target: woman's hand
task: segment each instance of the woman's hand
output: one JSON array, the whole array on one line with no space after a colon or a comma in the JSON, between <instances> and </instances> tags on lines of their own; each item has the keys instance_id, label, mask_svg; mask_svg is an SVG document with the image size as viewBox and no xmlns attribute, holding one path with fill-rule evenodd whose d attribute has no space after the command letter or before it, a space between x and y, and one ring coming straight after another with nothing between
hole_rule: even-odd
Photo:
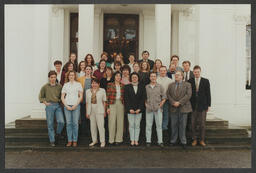
<instances>
[{"instance_id":1,"label":"woman's hand","mask_svg":"<svg viewBox=\"0 0 256 173\"><path fill-rule=\"evenodd\" d=\"M107 112L109 116L110 113L110 109L108 107Z\"/></svg>"},{"instance_id":2,"label":"woman's hand","mask_svg":"<svg viewBox=\"0 0 256 173\"><path fill-rule=\"evenodd\" d=\"M90 115L87 114L86 117L88 119L90 119Z\"/></svg>"}]
</instances>

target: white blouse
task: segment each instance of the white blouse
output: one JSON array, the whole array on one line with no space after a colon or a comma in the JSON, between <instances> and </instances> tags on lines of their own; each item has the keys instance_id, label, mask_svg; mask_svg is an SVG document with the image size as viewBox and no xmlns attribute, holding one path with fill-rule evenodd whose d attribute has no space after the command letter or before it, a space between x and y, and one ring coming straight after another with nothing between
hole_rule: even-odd
<instances>
[{"instance_id":1,"label":"white blouse","mask_svg":"<svg viewBox=\"0 0 256 173\"><path fill-rule=\"evenodd\" d=\"M76 104L77 104L79 96L79 92L83 92L83 89L80 83L75 81L73 83L69 82L64 84L63 88L62 89L62 93L65 93L66 94L65 99L66 104L68 105L72 105L72 106Z\"/></svg>"}]
</instances>

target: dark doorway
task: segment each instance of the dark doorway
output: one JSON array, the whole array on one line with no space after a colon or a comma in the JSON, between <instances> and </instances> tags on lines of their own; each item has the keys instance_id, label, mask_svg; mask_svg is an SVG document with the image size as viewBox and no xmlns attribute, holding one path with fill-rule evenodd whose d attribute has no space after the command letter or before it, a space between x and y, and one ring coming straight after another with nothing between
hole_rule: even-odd
<instances>
[{"instance_id":1,"label":"dark doorway","mask_svg":"<svg viewBox=\"0 0 256 173\"><path fill-rule=\"evenodd\" d=\"M138 41L139 35L138 36L139 21L139 17L138 15L130 14L104 14L104 45L103 50L109 54L109 55L113 55L113 53L117 53L121 52L123 55L125 63L128 63L128 57L130 53L134 54L136 59L138 59L138 45L139 45Z\"/></svg>"},{"instance_id":2,"label":"dark doorway","mask_svg":"<svg viewBox=\"0 0 256 173\"><path fill-rule=\"evenodd\" d=\"M74 52L77 53L78 47L77 49L78 37L78 13L71 13L70 16L70 52Z\"/></svg>"}]
</instances>

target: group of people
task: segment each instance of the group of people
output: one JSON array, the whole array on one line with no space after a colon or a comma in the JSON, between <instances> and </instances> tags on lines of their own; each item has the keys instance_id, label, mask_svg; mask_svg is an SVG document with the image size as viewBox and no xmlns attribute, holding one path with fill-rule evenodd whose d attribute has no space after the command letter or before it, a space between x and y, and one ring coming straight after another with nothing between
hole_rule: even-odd
<instances>
[{"instance_id":1,"label":"group of people","mask_svg":"<svg viewBox=\"0 0 256 173\"><path fill-rule=\"evenodd\" d=\"M92 142L88 145L91 147L98 143L98 131L99 135L100 147L105 147L107 141L111 145L120 145L123 141L125 132L129 132L130 142L130 146L138 146L140 133L145 133L147 147L151 146L152 124L155 120L157 136L157 142L160 147L164 147L163 140L163 134L168 134L169 123L171 128L170 145L177 145L178 139L185 149L187 144L186 131L187 125L191 125L192 135L193 141L191 146L196 146L199 141L201 146L205 146L205 132L206 114L211 104L210 84L208 79L201 77L201 66L195 65L192 72L190 69L191 63L185 60L180 68L179 63L179 56L173 55L170 59L170 64L168 69L159 58L154 61L150 60L148 51L142 51L142 59L137 61L133 53L129 57L129 62L124 63L122 54L116 54L112 63L108 60L108 54L103 51L99 62L95 63L92 54L87 54L84 59L78 65L76 53L71 53L68 62L62 67L62 61L54 61L55 70L48 73L49 82L42 87L39 96L40 102L45 104L46 115L50 145L55 146L61 135L66 120L66 130L68 141L66 147L76 147L78 139L78 130L80 126L89 126ZM54 117L56 117L57 124L56 135L54 128ZM141 121L145 121L145 130L141 125ZM200 135L197 135L196 128L198 124ZM89 120L89 124L85 123Z\"/></svg>"}]
</instances>

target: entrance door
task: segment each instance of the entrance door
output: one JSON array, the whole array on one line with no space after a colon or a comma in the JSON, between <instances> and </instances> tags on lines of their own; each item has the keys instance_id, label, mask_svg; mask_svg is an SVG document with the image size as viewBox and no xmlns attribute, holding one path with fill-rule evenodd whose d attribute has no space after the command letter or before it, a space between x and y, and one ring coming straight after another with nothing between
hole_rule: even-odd
<instances>
[{"instance_id":1,"label":"entrance door","mask_svg":"<svg viewBox=\"0 0 256 173\"><path fill-rule=\"evenodd\" d=\"M127 64L128 62L128 58L130 53L134 53L136 60L138 57L138 44L139 46L138 39L139 17L138 15L128 14L104 14L104 48L103 46L104 51L108 53L109 55L113 55L113 53L117 53L121 52L123 54L124 60Z\"/></svg>"}]
</instances>

